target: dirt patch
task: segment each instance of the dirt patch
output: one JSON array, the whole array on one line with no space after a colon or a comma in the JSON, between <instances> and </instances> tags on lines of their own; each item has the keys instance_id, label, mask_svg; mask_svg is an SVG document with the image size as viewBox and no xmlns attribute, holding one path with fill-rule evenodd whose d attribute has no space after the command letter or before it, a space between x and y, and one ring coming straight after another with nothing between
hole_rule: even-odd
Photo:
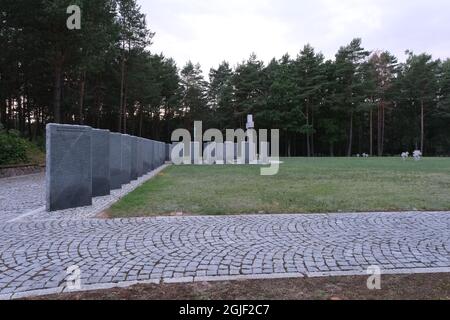
<instances>
[{"instance_id":1,"label":"dirt patch","mask_svg":"<svg viewBox=\"0 0 450 320\"><path fill-rule=\"evenodd\" d=\"M99 213L95 216L95 218L100 219L110 219L111 217L110 209L106 209L108 210L105 210Z\"/></svg>"},{"instance_id":2,"label":"dirt patch","mask_svg":"<svg viewBox=\"0 0 450 320\"><path fill-rule=\"evenodd\" d=\"M283 299L298 300L352 300L356 299L371 300L402 299L413 300L417 299L422 300L450 300L450 274L416 274L412 275L386 275L381 278L381 290L368 290L366 284L367 276L360 276L313 278L279 279L273 280L248 280L217 282L202 282L182 284L138 285L127 288L119 288L86 292L53 295L30 298L40 300L48 299L55 300L95 300L99 299L116 300L120 299L131 300L154 300L165 299L169 300L186 299L212 299L217 300L232 299L256 300L260 299L275 300Z\"/></svg>"}]
</instances>

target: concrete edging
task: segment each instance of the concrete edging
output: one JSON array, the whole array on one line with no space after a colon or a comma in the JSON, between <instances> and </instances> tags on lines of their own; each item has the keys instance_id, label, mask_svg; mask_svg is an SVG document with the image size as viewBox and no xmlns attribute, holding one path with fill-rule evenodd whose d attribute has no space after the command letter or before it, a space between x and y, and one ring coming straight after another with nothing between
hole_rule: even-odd
<instances>
[{"instance_id":1,"label":"concrete edging","mask_svg":"<svg viewBox=\"0 0 450 320\"><path fill-rule=\"evenodd\" d=\"M206 282L234 281L245 280L262 280L279 279L302 278L332 277L345 276L358 276L367 275L363 269L359 271L317 272L305 273L283 273L261 274L215 276L199 276L175 278L165 278L151 279L139 281L131 281L112 283L105 283L84 285L81 290L69 290L64 286L52 288L37 290L0 295L0 300L7 300L63 293L84 292L107 289L120 288L125 288L139 284L170 284L183 283ZM450 273L450 267L442 267L440 268L425 268L403 269L392 269L382 270L381 276L386 275L417 274L446 273Z\"/></svg>"}]
</instances>

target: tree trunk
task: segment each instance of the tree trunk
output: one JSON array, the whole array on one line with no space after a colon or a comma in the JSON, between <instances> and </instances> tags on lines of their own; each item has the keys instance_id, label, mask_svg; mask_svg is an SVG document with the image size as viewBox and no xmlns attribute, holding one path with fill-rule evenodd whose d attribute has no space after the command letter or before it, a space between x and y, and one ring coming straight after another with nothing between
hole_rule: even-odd
<instances>
[{"instance_id":1,"label":"tree trunk","mask_svg":"<svg viewBox=\"0 0 450 320\"><path fill-rule=\"evenodd\" d=\"M373 112L371 108L369 112L370 131L370 156L373 156Z\"/></svg>"},{"instance_id":2,"label":"tree trunk","mask_svg":"<svg viewBox=\"0 0 450 320\"><path fill-rule=\"evenodd\" d=\"M127 87L125 83L124 97L123 108L123 133L126 134L127 132Z\"/></svg>"},{"instance_id":3,"label":"tree trunk","mask_svg":"<svg viewBox=\"0 0 450 320\"><path fill-rule=\"evenodd\" d=\"M3 124L4 127L6 127L6 122L5 124L6 118L6 113L7 103L7 99L5 99L1 98L1 102L2 102L1 106L0 115L0 124Z\"/></svg>"},{"instance_id":4,"label":"tree trunk","mask_svg":"<svg viewBox=\"0 0 450 320\"><path fill-rule=\"evenodd\" d=\"M329 147L330 157L334 157L334 143L332 142L330 142Z\"/></svg>"},{"instance_id":5,"label":"tree trunk","mask_svg":"<svg viewBox=\"0 0 450 320\"><path fill-rule=\"evenodd\" d=\"M350 114L350 121L349 138L348 145L347 156L350 157L351 157L352 153L352 149L353 133L353 110Z\"/></svg>"},{"instance_id":6,"label":"tree trunk","mask_svg":"<svg viewBox=\"0 0 450 320\"><path fill-rule=\"evenodd\" d=\"M19 93L18 102L18 127L19 131L23 136L25 129L25 117L24 110L25 106L24 105L25 103L23 91L20 95Z\"/></svg>"},{"instance_id":7,"label":"tree trunk","mask_svg":"<svg viewBox=\"0 0 450 320\"><path fill-rule=\"evenodd\" d=\"M139 136L141 137L144 135L142 135L143 119L143 106L140 106L139 115Z\"/></svg>"},{"instance_id":8,"label":"tree trunk","mask_svg":"<svg viewBox=\"0 0 450 320\"><path fill-rule=\"evenodd\" d=\"M56 57L54 69L54 93L53 104L54 122L57 123L61 123L61 107L62 85L62 73L64 61L64 54L61 52L59 52L57 57Z\"/></svg>"},{"instance_id":9,"label":"tree trunk","mask_svg":"<svg viewBox=\"0 0 450 320\"><path fill-rule=\"evenodd\" d=\"M36 139L39 135L40 131L40 127L41 123L40 119L41 115L40 109L41 108L37 107L34 113L36 121L35 126L34 134L33 136L33 140L36 141Z\"/></svg>"},{"instance_id":10,"label":"tree trunk","mask_svg":"<svg viewBox=\"0 0 450 320\"><path fill-rule=\"evenodd\" d=\"M125 56L123 52L123 54L121 64L121 76L120 95L119 113L118 126L118 132L122 132L122 121L123 109L124 95L125 67Z\"/></svg>"},{"instance_id":11,"label":"tree trunk","mask_svg":"<svg viewBox=\"0 0 450 320\"><path fill-rule=\"evenodd\" d=\"M83 71L81 75L80 86L79 106L79 124L82 125L84 124L84 99L85 93L86 75L86 71Z\"/></svg>"},{"instance_id":12,"label":"tree trunk","mask_svg":"<svg viewBox=\"0 0 450 320\"><path fill-rule=\"evenodd\" d=\"M383 101L381 103L381 155L379 156L382 156L384 152L384 145L385 127L385 105Z\"/></svg>"},{"instance_id":13,"label":"tree trunk","mask_svg":"<svg viewBox=\"0 0 450 320\"><path fill-rule=\"evenodd\" d=\"M5 108L5 128L7 132L10 128L10 121L12 106L12 97L10 97L7 101Z\"/></svg>"},{"instance_id":14,"label":"tree trunk","mask_svg":"<svg viewBox=\"0 0 450 320\"><path fill-rule=\"evenodd\" d=\"M95 122L98 129L100 127L102 116L102 108L104 97L104 92L101 90L102 86L102 81L97 78L96 78L94 90L95 94L95 104L97 112L96 112L94 124Z\"/></svg>"},{"instance_id":15,"label":"tree trunk","mask_svg":"<svg viewBox=\"0 0 450 320\"><path fill-rule=\"evenodd\" d=\"M378 106L378 113L377 134L377 148L378 156L382 156L384 152L384 141L385 121L385 108L384 101L380 101L379 105Z\"/></svg>"},{"instance_id":16,"label":"tree trunk","mask_svg":"<svg viewBox=\"0 0 450 320\"><path fill-rule=\"evenodd\" d=\"M27 125L28 137L31 142L33 140L33 136L31 122L31 112L28 103L27 104L26 116L27 118Z\"/></svg>"},{"instance_id":17,"label":"tree trunk","mask_svg":"<svg viewBox=\"0 0 450 320\"><path fill-rule=\"evenodd\" d=\"M287 156L290 157L291 157L291 140L288 136L287 142L288 140L287 149Z\"/></svg>"},{"instance_id":18,"label":"tree trunk","mask_svg":"<svg viewBox=\"0 0 450 320\"><path fill-rule=\"evenodd\" d=\"M358 126L358 153L360 154L365 153L365 145L363 149L363 128L361 122Z\"/></svg>"},{"instance_id":19,"label":"tree trunk","mask_svg":"<svg viewBox=\"0 0 450 320\"><path fill-rule=\"evenodd\" d=\"M377 152L378 156L380 156L382 155L381 148L381 105L379 102L378 106L377 115Z\"/></svg>"},{"instance_id":20,"label":"tree trunk","mask_svg":"<svg viewBox=\"0 0 450 320\"><path fill-rule=\"evenodd\" d=\"M306 137L307 153L307 157L310 157L311 150L310 146L310 142L309 125L309 107L307 102L306 109L306 122L307 126Z\"/></svg>"},{"instance_id":21,"label":"tree trunk","mask_svg":"<svg viewBox=\"0 0 450 320\"><path fill-rule=\"evenodd\" d=\"M311 111L311 143L311 154L314 158L315 155L314 140L314 113L312 109Z\"/></svg>"},{"instance_id":22,"label":"tree trunk","mask_svg":"<svg viewBox=\"0 0 450 320\"><path fill-rule=\"evenodd\" d=\"M422 98L421 101L421 135L420 148L423 155L424 152L424 102Z\"/></svg>"}]
</instances>

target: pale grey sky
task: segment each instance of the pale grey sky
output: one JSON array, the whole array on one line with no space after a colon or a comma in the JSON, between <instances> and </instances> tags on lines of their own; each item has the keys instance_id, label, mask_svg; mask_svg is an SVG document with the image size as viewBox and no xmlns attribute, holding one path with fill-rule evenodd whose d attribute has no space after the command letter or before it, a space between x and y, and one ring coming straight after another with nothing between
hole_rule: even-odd
<instances>
[{"instance_id":1,"label":"pale grey sky","mask_svg":"<svg viewBox=\"0 0 450 320\"><path fill-rule=\"evenodd\" d=\"M445 0L272 0L139 0L151 30L156 32L151 50L155 53L163 52L167 56L173 57L181 68L188 60L200 63L205 74L209 72L209 67L215 67L225 59L233 65L247 59L253 51L259 58L267 62L273 57L279 58L285 53L295 56L305 44L309 43L328 58L333 58L339 47L348 43L355 37L361 37L365 48L371 50L388 50L395 54L400 60L404 60L404 52L407 48L417 53L426 52L431 53L436 58L450 57L450 0Z\"/></svg>"}]
</instances>

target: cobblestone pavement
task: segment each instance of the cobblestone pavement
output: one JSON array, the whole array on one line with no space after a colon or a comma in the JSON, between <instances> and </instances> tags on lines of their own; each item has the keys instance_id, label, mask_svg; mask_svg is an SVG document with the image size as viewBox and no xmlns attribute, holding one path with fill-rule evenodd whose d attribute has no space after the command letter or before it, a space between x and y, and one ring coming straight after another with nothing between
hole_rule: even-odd
<instances>
[{"instance_id":1,"label":"cobblestone pavement","mask_svg":"<svg viewBox=\"0 0 450 320\"><path fill-rule=\"evenodd\" d=\"M35 290L64 288L67 268L73 265L80 266L82 286L141 281L187 281L218 278L256 276L323 275L364 273L368 265L379 265L384 272L414 272L418 270L428 271L450 272L450 213L446 212L304 214L226 216L171 217L120 219L94 219L87 209L80 211L65 211L65 217L61 212L53 214L39 212L21 216L28 211L35 210L43 205L43 175L34 175L20 178L0 180L0 296L10 298Z\"/></svg>"}]
</instances>

